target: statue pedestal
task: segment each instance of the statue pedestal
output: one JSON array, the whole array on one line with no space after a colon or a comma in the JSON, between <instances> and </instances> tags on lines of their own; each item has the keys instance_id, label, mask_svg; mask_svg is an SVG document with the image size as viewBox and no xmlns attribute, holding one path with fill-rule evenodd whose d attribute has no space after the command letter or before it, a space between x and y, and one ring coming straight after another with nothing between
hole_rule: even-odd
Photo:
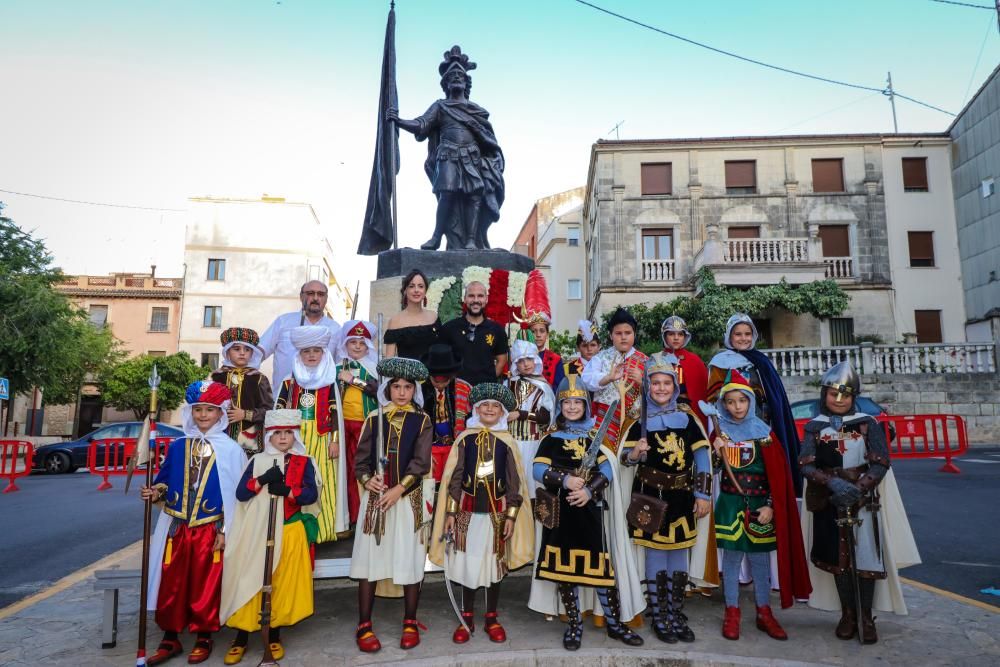
<instances>
[{"instance_id":1,"label":"statue pedestal","mask_svg":"<svg viewBox=\"0 0 1000 667\"><path fill-rule=\"evenodd\" d=\"M505 250L475 250L433 251L405 248L378 253L377 279L370 284L370 321L377 322L377 313L382 312L385 323L400 310L401 296L401 278L414 269L422 270L430 281L445 276L460 276L466 267L477 266L527 273L535 268L533 260L527 256L511 253Z\"/></svg>"}]
</instances>

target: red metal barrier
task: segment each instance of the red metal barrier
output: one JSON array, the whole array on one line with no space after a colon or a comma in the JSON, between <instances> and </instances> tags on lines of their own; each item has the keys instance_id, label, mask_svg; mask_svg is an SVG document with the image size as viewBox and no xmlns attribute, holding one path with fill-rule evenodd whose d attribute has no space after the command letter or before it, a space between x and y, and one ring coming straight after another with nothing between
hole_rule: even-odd
<instances>
[{"instance_id":1,"label":"red metal barrier","mask_svg":"<svg viewBox=\"0 0 1000 667\"><path fill-rule=\"evenodd\" d=\"M922 414L920 415L882 415L875 418L885 430L891 458L898 459L933 458L944 458L945 462L939 472L960 473L960 469L954 464L953 459L965 453L968 448L968 439L965 421L961 416L946 414ZM795 422L800 438L804 436L804 426L810 419L800 419Z\"/></svg>"},{"instance_id":2,"label":"red metal barrier","mask_svg":"<svg viewBox=\"0 0 1000 667\"><path fill-rule=\"evenodd\" d=\"M102 477L102 481L96 489L101 491L113 488L108 477L127 474L127 463L136 451L137 443L136 438L112 438L93 440L88 448L87 466L91 474ZM159 470L159 465L165 456L170 443L175 438L167 437L158 437L155 441L155 450L151 452L154 474Z\"/></svg>"},{"instance_id":3,"label":"red metal barrier","mask_svg":"<svg viewBox=\"0 0 1000 667\"><path fill-rule=\"evenodd\" d=\"M8 484L3 493L17 492L19 488L16 484L16 478L31 474L34 450L32 442L15 440L0 440L0 478L8 478ZM23 462L19 468L18 462L23 459Z\"/></svg>"}]
</instances>

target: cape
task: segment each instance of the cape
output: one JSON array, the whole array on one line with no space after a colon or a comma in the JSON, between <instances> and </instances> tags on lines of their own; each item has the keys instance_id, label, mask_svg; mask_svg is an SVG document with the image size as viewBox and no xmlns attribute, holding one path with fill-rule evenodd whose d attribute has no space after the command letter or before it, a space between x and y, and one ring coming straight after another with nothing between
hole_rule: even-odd
<instances>
[{"instance_id":1,"label":"cape","mask_svg":"<svg viewBox=\"0 0 1000 667\"><path fill-rule=\"evenodd\" d=\"M508 569L512 571L534 561L534 525L527 482L523 477L524 468L520 455L520 448L508 431L489 431L499 440L506 444L511 457L507 465L515 465L520 477L520 494L524 500L515 520L514 532L507 546ZM474 428L465 431L457 438L447 460L438 492L436 507L447 507L448 487L458 459L459 443L467 437L475 438L481 428ZM443 568L444 562L444 543L442 539L446 515L445 511L436 511L434 515L432 535L428 556L430 561Z\"/></svg>"},{"instance_id":2,"label":"cape","mask_svg":"<svg viewBox=\"0 0 1000 667\"><path fill-rule=\"evenodd\" d=\"M803 482L798 464L800 443L795 423L782 381L776 370L766 355L755 349L738 351L753 364L757 370L766 395L771 417L770 426L784 448L795 496L802 497Z\"/></svg>"},{"instance_id":3,"label":"cape","mask_svg":"<svg viewBox=\"0 0 1000 667\"><path fill-rule=\"evenodd\" d=\"M682 371L681 383L682 387L682 395L686 396L689 402L690 411L697 417L703 428L707 428L707 419L702 413L698 404L700 400L706 400L708 380L708 371L705 363L699 356L687 350L682 349L677 352L666 348L663 353L674 354L678 357Z\"/></svg>"}]
</instances>

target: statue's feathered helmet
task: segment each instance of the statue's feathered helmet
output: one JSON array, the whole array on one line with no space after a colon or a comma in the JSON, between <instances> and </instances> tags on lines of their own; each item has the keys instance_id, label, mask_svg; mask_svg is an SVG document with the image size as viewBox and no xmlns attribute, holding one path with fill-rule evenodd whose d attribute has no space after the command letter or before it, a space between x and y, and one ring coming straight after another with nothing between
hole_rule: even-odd
<instances>
[{"instance_id":1,"label":"statue's feathered helmet","mask_svg":"<svg viewBox=\"0 0 1000 667\"><path fill-rule=\"evenodd\" d=\"M456 67L460 68L465 73L477 68L477 64L469 60L468 54L462 53L460 46L455 45L449 50L444 52L443 57L443 61L439 65L439 73L442 78L450 71Z\"/></svg>"}]
</instances>

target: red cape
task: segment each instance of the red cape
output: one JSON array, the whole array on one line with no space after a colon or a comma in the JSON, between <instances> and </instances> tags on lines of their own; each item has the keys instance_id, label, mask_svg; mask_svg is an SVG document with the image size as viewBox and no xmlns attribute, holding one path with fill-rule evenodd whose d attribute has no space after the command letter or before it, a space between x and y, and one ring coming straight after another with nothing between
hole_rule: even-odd
<instances>
[{"instance_id":1,"label":"red cape","mask_svg":"<svg viewBox=\"0 0 1000 667\"><path fill-rule=\"evenodd\" d=\"M812 591L805 552L796 497L783 445L772 430L770 437L772 441L770 445L761 449L771 493L777 542L778 567L781 607L786 608L791 607L796 599L807 599Z\"/></svg>"},{"instance_id":2,"label":"red cape","mask_svg":"<svg viewBox=\"0 0 1000 667\"><path fill-rule=\"evenodd\" d=\"M687 397L692 411L701 423L705 430L708 426L708 421L699 408L698 402L707 398L708 373L706 365L698 355L684 349L675 351L668 348L663 353L674 354L679 359L682 373L680 379L683 389L683 395Z\"/></svg>"}]
</instances>

